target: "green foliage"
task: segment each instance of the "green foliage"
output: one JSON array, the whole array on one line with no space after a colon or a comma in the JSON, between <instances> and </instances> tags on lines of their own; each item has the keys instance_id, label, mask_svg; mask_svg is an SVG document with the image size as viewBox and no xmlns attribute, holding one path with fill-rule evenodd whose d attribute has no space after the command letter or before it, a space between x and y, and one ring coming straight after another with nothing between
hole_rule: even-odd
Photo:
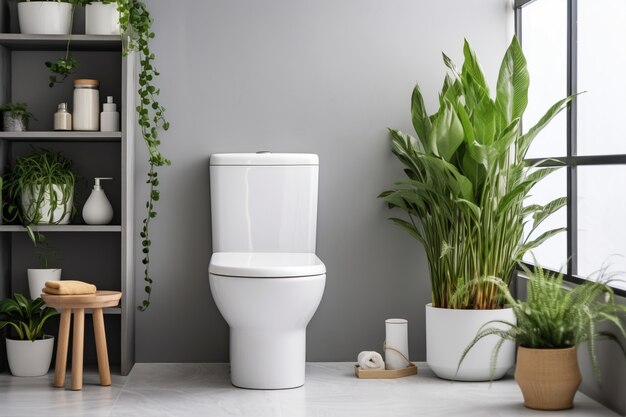
<instances>
[{"instance_id":1,"label":"green foliage","mask_svg":"<svg viewBox=\"0 0 626 417\"><path fill-rule=\"evenodd\" d=\"M72 169L72 161L64 157L58 152L40 149L30 155L17 158L12 170L3 177L3 194L6 200L2 203L5 210L5 219L9 222L18 221L25 226L29 235L35 246L44 242L44 237L39 233L34 232L31 226L44 222L53 223L55 209L63 207L62 219L68 211L72 217L75 213L75 208L69 203L73 198L76 180L76 176ZM44 264L47 265L47 246L42 246L40 254ZM24 199L23 195L33 196L33 199ZM42 210L46 206L50 206L47 212Z\"/></svg>"},{"instance_id":2,"label":"green foliage","mask_svg":"<svg viewBox=\"0 0 626 417\"><path fill-rule=\"evenodd\" d=\"M431 116L427 114L419 85L415 86L411 101L411 115L417 138L390 128L392 151L404 165L408 179L396 182L395 187L379 195L391 207L405 211L409 219L394 218L390 219L419 241L425 248L430 270L433 306L444 308L479 309L497 308L501 303L495 285L479 280L484 276L498 276L508 283L517 263L524 254L563 229L550 230L539 236L532 234L544 219L565 205L566 199L559 198L547 204L524 207L523 202L535 184L552 172L555 168L528 167L524 160L528 147L538 132L550 122L574 97L568 97L555 104L538 123L525 134L521 133L521 118L527 105L529 79L525 58L515 36L503 58L498 78L495 99L491 98L482 70L468 42L464 44L464 62L460 71L444 53L443 59L450 72L445 78L439 97L439 110ZM524 225L530 222L531 232L527 238L523 237Z\"/></svg>"},{"instance_id":3,"label":"green foliage","mask_svg":"<svg viewBox=\"0 0 626 417\"><path fill-rule=\"evenodd\" d=\"M37 120L35 116L30 112L28 110L28 105L25 103L7 103L0 106L0 112L9 112L13 118L21 119L27 123L31 118Z\"/></svg>"},{"instance_id":4,"label":"green foliage","mask_svg":"<svg viewBox=\"0 0 626 417\"><path fill-rule=\"evenodd\" d=\"M137 52L140 64L140 69L138 75L138 104L135 109L138 115L138 122L144 142L148 150L148 162L149 166L146 182L149 186L148 196L146 204L146 215L143 220L141 233L143 257L145 289L146 297L138 307L139 311L145 311L150 304L150 299L153 281L150 272L150 248L152 243L149 236L151 222L157 215L155 205L160 197L158 174L158 168L172 164L160 151L159 130L169 130L169 123L165 117L165 109L159 102L160 89L155 85L155 81L159 74L154 65L155 56L150 49L150 40L154 38L155 34L152 30L152 19L144 1L138 0L105 0L104 3L117 3L117 9L120 14L119 22L121 28L123 44L123 52L125 56L132 52ZM70 54L70 40L68 44L65 56L53 63L46 63L52 74L50 78L50 88L56 83L65 80L69 74L73 73L78 63ZM91 0L73 0L74 3L84 5L91 3Z\"/></svg>"},{"instance_id":5,"label":"green foliage","mask_svg":"<svg viewBox=\"0 0 626 417\"><path fill-rule=\"evenodd\" d=\"M610 280L603 280L601 276L597 281L589 281L569 289L564 284L562 274L547 273L540 267L535 267L534 272L522 266L529 279L527 286L527 301L516 300L511 294L505 281L495 277L485 277L480 280L486 282L496 287L516 315L517 324L500 321L491 321L482 326L473 340L466 348L459 362L459 368L468 353L479 340L492 335L500 337L500 342L495 346L491 361L492 372L494 371L499 351L504 341L511 340L526 348L543 349L554 349L576 347L586 341L596 378L599 378L596 353L596 340L601 339L609 339L618 343L625 355L624 347L614 333L597 330L598 324L606 322L611 323L621 336L626 337L622 317L626 310L626 306L615 304L614 292L609 285ZM504 324L507 328L488 327L493 323Z\"/></svg>"},{"instance_id":6,"label":"green foliage","mask_svg":"<svg viewBox=\"0 0 626 417\"><path fill-rule=\"evenodd\" d=\"M42 339L44 335L43 326L48 319L58 314L56 310L51 308L45 307L42 299L30 300L25 297L21 294L15 292L14 297L0 301L0 329L9 326L13 329L19 340L27 340L34 341L38 339Z\"/></svg>"}]
</instances>

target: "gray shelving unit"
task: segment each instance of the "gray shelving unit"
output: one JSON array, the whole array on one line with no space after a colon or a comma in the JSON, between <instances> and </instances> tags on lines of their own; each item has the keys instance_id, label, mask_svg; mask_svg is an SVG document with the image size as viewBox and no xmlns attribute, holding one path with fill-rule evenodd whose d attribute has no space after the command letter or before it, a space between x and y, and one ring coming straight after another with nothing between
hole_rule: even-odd
<instances>
[{"instance_id":1,"label":"gray shelving unit","mask_svg":"<svg viewBox=\"0 0 626 417\"><path fill-rule=\"evenodd\" d=\"M116 214L111 225L96 226L84 224L79 214L71 225L43 225L35 228L46 235L51 247L60 252L59 267L63 268L63 277L81 279L93 282L101 289L122 290L123 296L120 307L106 310L107 342L113 369L119 367L122 375L127 375L135 364L134 316L136 308L134 298L133 192L135 109L136 80L135 73L136 58L133 53L123 58L120 38L116 36L71 35L71 48L80 63L77 73L52 89L47 86L48 71L43 63L57 58L64 53L68 36L46 35L25 35L17 33L0 33L0 102L27 102L38 120L32 123L28 132L0 132L0 174L4 174L15 158L30 151L32 146L58 150L73 161L77 173L86 180L82 190L77 191L74 201L79 213L89 194L94 176L112 177L116 179L103 185ZM72 100L73 78L95 78L101 81L100 95L102 103L107 95L112 95L119 107L121 119L121 132L52 132L52 116L59 102ZM0 225L0 297L4 298L15 292L27 292L26 268L37 267L35 251L21 225ZM0 32L8 32L9 24L2 12L5 2L0 0ZM0 355L4 358L4 343L0 343ZM96 360L86 353L86 360Z\"/></svg>"}]
</instances>

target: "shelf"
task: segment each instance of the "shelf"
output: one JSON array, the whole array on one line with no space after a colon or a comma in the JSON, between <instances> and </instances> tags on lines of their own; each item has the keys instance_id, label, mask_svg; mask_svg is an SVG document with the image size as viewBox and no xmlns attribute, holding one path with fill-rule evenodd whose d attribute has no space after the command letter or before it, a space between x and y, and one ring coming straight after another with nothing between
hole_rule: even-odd
<instances>
[{"instance_id":1,"label":"shelf","mask_svg":"<svg viewBox=\"0 0 626 417\"><path fill-rule=\"evenodd\" d=\"M121 232L121 225L40 225L38 226L32 226L32 230L40 232ZM0 225L0 232L25 232L26 230L22 225Z\"/></svg>"},{"instance_id":2,"label":"shelf","mask_svg":"<svg viewBox=\"0 0 626 417\"><path fill-rule=\"evenodd\" d=\"M12 141L23 141L62 142L120 142L122 136L121 132L102 132L98 131L94 132L72 131L26 131L24 132L0 132L0 139Z\"/></svg>"},{"instance_id":3,"label":"shelf","mask_svg":"<svg viewBox=\"0 0 626 417\"><path fill-rule=\"evenodd\" d=\"M70 35L34 35L10 33L0 34L0 45L4 46L12 50L30 51L35 50L55 50L64 51L67 46L67 42L70 38ZM117 35L85 35L75 34L71 36L71 49L77 51L83 50L96 51L121 51L121 38Z\"/></svg>"}]
</instances>

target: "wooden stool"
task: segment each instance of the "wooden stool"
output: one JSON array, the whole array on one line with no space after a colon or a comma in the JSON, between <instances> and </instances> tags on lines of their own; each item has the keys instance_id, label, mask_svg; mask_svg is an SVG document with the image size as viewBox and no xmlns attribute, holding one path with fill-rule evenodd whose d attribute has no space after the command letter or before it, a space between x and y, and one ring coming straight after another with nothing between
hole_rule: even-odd
<instances>
[{"instance_id":1,"label":"wooden stool","mask_svg":"<svg viewBox=\"0 0 626 417\"><path fill-rule=\"evenodd\" d=\"M97 291L96 294L86 295L58 295L42 294L42 298L47 306L54 308L61 309L61 313L56 356L54 387L63 388L65 383L67 356L69 340L70 318L73 310L74 315L71 384L71 390L81 390L83 381L83 357L84 335L84 322L85 308L91 308L93 312L93 321L100 381L100 385L106 386L111 385L110 373L103 314L102 308L117 306L123 293L116 291Z\"/></svg>"}]
</instances>

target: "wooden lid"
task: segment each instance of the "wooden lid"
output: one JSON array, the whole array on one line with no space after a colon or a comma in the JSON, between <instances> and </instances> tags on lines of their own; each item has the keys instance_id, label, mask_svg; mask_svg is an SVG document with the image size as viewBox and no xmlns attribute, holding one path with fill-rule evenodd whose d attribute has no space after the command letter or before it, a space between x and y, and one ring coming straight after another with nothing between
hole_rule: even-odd
<instances>
[{"instance_id":1,"label":"wooden lid","mask_svg":"<svg viewBox=\"0 0 626 417\"><path fill-rule=\"evenodd\" d=\"M84 87L97 88L99 85L99 81L94 79L77 79L73 81L74 88L75 87Z\"/></svg>"},{"instance_id":2,"label":"wooden lid","mask_svg":"<svg viewBox=\"0 0 626 417\"><path fill-rule=\"evenodd\" d=\"M122 293L118 291L104 291L98 290L95 294L81 295L53 295L43 293L41 296L47 306L57 308L92 308L115 307L121 298Z\"/></svg>"}]
</instances>

